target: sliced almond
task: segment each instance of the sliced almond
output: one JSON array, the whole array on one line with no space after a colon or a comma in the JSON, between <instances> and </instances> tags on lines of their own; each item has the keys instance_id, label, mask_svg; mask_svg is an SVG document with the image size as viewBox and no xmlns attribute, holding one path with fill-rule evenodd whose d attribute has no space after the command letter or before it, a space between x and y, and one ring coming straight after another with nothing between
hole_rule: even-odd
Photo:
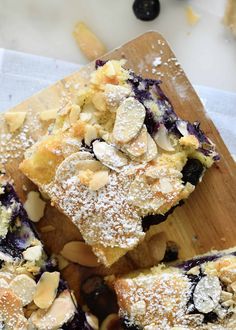
<instances>
[{"instance_id":1,"label":"sliced almond","mask_svg":"<svg viewBox=\"0 0 236 330\"><path fill-rule=\"evenodd\" d=\"M91 142L96 139L97 139L98 135L97 129L92 125L88 124L87 124L85 128L84 139L84 141L86 145L90 146Z\"/></svg>"},{"instance_id":2,"label":"sliced almond","mask_svg":"<svg viewBox=\"0 0 236 330\"><path fill-rule=\"evenodd\" d=\"M98 92L96 93L95 93L92 99L92 101L96 109L98 109L100 111L106 111L106 102L105 97L103 92Z\"/></svg>"},{"instance_id":3,"label":"sliced almond","mask_svg":"<svg viewBox=\"0 0 236 330\"><path fill-rule=\"evenodd\" d=\"M79 118L79 117L81 110L80 106L76 104L73 104L70 111L69 117L70 123L71 125L76 122Z\"/></svg>"},{"instance_id":4,"label":"sliced almond","mask_svg":"<svg viewBox=\"0 0 236 330\"><path fill-rule=\"evenodd\" d=\"M42 251L43 253L42 246L38 245L37 246L33 246L28 248L24 251L23 252L23 256L25 260L30 261L36 261L40 260L40 259L42 256Z\"/></svg>"},{"instance_id":5,"label":"sliced almond","mask_svg":"<svg viewBox=\"0 0 236 330\"><path fill-rule=\"evenodd\" d=\"M58 263L58 267L60 271L66 268L69 264L68 260L66 260L62 255L58 255L56 256Z\"/></svg>"},{"instance_id":6,"label":"sliced almond","mask_svg":"<svg viewBox=\"0 0 236 330\"><path fill-rule=\"evenodd\" d=\"M187 127L188 123L185 121L181 120L177 120L176 123L177 128L182 135L185 136L189 135L189 133Z\"/></svg>"},{"instance_id":7,"label":"sliced almond","mask_svg":"<svg viewBox=\"0 0 236 330\"><path fill-rule=\"evenodd\" d=\"M148 240L149 251L155 261L155 263L160 262L164 258L166 250L167 245L167 241L166 236L164 232L161 232L151 237L149 241Z\"/></svg>"},{"instance_id":8,"label":"sliced almond","mask_svg":"<svg viewBox=\"0 0 236 330\"><path fill-rule=\"evenodd\" d=\"M95 191L98 190L106 185L109 181L109 172L107 171L99 171L95 173L94 174L92 178L89 183L89 187L90 189Z\"/></svg>"},{"instance_id":9,"label":"sliced almond","mask_svg":"<svg viewBox=\"0 0 236 330\"><path fill-rule=\"evenodd\" d=\"M60 182L65 181L69 179L74 176L77 176L81 170L87 170L96 171L101 170L104 168L100 162L96 161L91 153L83 151L81 151L73 154L69 156L61 163L57 169L55 177L55 179L59 181Z\"/></svg>"},{"instance_id":10,"label":"sliced almond","mask_svg":"<svg viewBox=\"0 0 236 330\"><path fill-rule=\"evenodd\" d=\"M85 315L87 323L90 325L93 330L98 330L99 328L99 323L98 318L94 315L88 312L87 311Z\"/></svg>"},{"instance_id":11,"label":"sliced almond","mask_svg":"<svg viewBox=\"0 0 236 330\"><path fill-rule=\"evenodd\" d=\"M44 309L49 308L52 304L56 296L59 283L60 275L60 273L55 271L56 272L44 272L40 278L40 279L37 284L36 289L34 296L34 302L39 308Z\"/></svg>"},{"instance_id":12,"label":"sliced almond","mask_svg":"<svg viewBox=\"0 0 236 330\"><path fill-rule=\"evenodd\" d=\"M55 227L51 225L46 225L48 226L41 227L40 230L41 233L46 233L50 232L55 231Z\"/></svg>"},{"instance_id":13,"label":"sliced almond","mask_svg":"<svg viewBox=\"0 0 236 330\"><path fill-rule=\"evenodd\" d=\"M39 192L33 191L32 191L28 193L26 203L25 201L24 207L31 221L36 222L37 222L43 217L46 204L40 197L40 196Z\"/></svg>"},{"instance_id":14,"label":"sliced almond","mask_svg":"<svg viewBox=\"0 0 236 330\"><path fill-rule=\"evenodd\" d=\"M124 148L131 156L136 157L142 156L143 154L147 152L147 139L148 139L146 126L144 125L139 135L126 145L125 144Z\"/></svg>"},{"instance_id":15,"label":"sliced almond","mask_svg":"<svg viewBox=\"0 0 236 330\"><path fill-rule=\"evenodd\" d=\"M106 53L106 48L105 46L98 38L83 22L80 22L76 24L73 34L81 50L89 60L93 60L100 57Z\"/></svg>"},{"instance_id":16,"label":"sliced almond","mask_svg":"<svg viewBox=\"0 0 236 330\"><path fill-rule=\"evenodd\" d=\"M93 150L96 157L98 159L106 166L112 169L114 169L127 165L128 161L125 155L113 146L105 142L96 141L94 142L93 143Z\"/></svg>"},{"instance_id":17,"label":"sliced almond","mask_svg":"<svg viewBox=\"0 0 236 330\"><path fill-rule=\"evenodd\" d=\"M4 114L5 119L11 133L13 133L20 128L21 128L25 120L26 116L26 112L8 112Z\"/></svg>"},{"instance_id":18,"label":"sliced almond","mask_svg":"<svg viewBox=\"0 0 236 330\"><path fill-rule=\"evenodd\" d=\"M48 121L56 119L57 114L58 110L59 109L54 108L56 109L52 109L40 112L39 115L40 120L43 121Z\"/></svg>"},{"instance_id":19,"label":"sliced almond","mask_svg":"<svg viewBox=\"0 0 236 330\"><path fill-rule=\"evenodd\" d=\"M27 275L24 274L20 274L13 279L10 284L9 287L21 300L22 301L22 305L25 306L32 302L35 293L36 287L36 282L31 278Z\"/></svg>"},{"instance_id":20,"label":"sliced almond","mask_svg":"<svg viewBox=\"0 0 236 330\"><path fill-rule=\"evenodd\" d=\"M83 242L76 241L72 241L66 244L65 244L61 252L60 253L63 257L70 261L77 263L84 266L91 267L95 267L99 265L97 258L92 251L91 247L85 243Z\"/></svg>"},{"instance_id":21,"label":"sliced almond","mask_svg":"<svg viewBox=\"0 0 236 330\"><path fill-rule=\"evenodd\" d=\"M88 122L89 122L92 117L92 114L89 112L84 112L80 114L80 117L81 121Z\"/></svg>"},{"instance_id":22,"label":"sliced almond","mask_svg":"<svg viewBox=\"0 0 236 330\"><path fill-rule=\"evenodd\" d=\"M114 313L115 314L109 314L103 321L101 325L100 330L108 330L119 329L120 327L120 319L118 315Z\"/></svg>"},{"instance_id":23,"label":"sliced almond","mask_svg":"<svg viewBox=\"0 0 236 330\"><path fill-rule=\"evenodd\" d=\"M160 124L158 131L155 136L154 139L158 146L164 150L169 151L174 151L174 149L171 143L170 139L168 135L168 131L164 125L165 124Z\"/></svg>"},{"instance_id":24,"label":"sliced almond","mask_svg":"<svg viewBox=\"0 0 236 330\"><path fill-rule=\"evenodd\" d=\"M122 102L117 110L116 114L116 118L113 131L113 135L115 140L120 143L127 143L137 136L141 129L143 125L146 113L144 106L137 100L133 97L129 97Z\"/></svg>"},{"instance_id":25,"label":"sliced almond","mask_svg":"<svg viewBox=\"0 0 236 330\"><path fill-rule=\"evenodd\" d=\"M147 141L147 151L146 158L148 162L156 158L156 157L158 153L157 147L155 142L151 136L152 135L148 134Z\"/></svg>"},{"instance_id":26,"label":"sliced almond","mask_svg":"<svg viewBox=\"0 0 236 330\"><path fill-rule=\"evenodd\" d=\"M38 330L53 329L57 329L66 323L72 318L76 311L75 305L68 290L65 290L60 294L58 298L56 298L51 306L48 310L39 310L31 314L30 320L33 324Z\"/></svg>"},{"instance_id":27,"label":"sliced almond","mask_svg":"<svg viewBox=\"0 0 236 330\"><path fill-rule=\"evenodd\" d=\"M119 85L107 84L105 86L104 94L106 103L108 106L110 111L114 111L118 108L120 104L124 99L130 95L132 89L125 87Z\"/></svg>"}]
</instances>

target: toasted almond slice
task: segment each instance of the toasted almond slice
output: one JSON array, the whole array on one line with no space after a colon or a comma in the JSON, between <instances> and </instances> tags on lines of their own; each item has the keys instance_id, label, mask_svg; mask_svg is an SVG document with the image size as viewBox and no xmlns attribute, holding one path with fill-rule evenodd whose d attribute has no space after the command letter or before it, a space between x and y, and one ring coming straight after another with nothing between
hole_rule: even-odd
<instances>
[{"instance_id":1,"label":"toasted almond slice","mask_svg":"<svg viewBox=\"0 0 236 330\"><path fill-rule=\"evenodd\" d=\"M25 260L30 261L38 261L42 256L42 246L40 245L36 245L38 246L33 246L28 248L24 251L23 252L23 256Z\"/></svg>"},{"instance_id":2,"label":"toasted almond slice","mask_svg":"<svg viewBox=\"0 0 236 330\"><path fill-rule=\"evenodd\" d=\"M89 112L84 112L80 114L80 117L81 121L88 122L89 122L92 117L92 114Z\"/></svg>"},{"instance_id":3,"label":"toasted almond slice","mask_svg":"<svg viewBox=\"0 0 236 330\"><path fill-rule=\"evenodd\" d=\"M17 276L10 282L9 288L21 299L23 307L24 306L25 306L32 302L35 293L36 287L36 282L31 278L27 275L23 274L21 274Z\"/></svg>"},{"instance_id":4,"label":"toasted almond slice","mask_svg":"<svg viewBox=\"0 0 236 330\"><path fill-rule=\"evenodd\" d=\"M56 296L59 283L60 275L60 273L55 271L56 272L49 273L51 272L44 272L40 278L39 282L37 283L36 290L34 296L34 302L38 307L42 309L49 308L52 304Z\"/></svg>"},{"instance_id":5,"label":"toasted almond slice","mask_svg":"<svg viewBox=\"0 0 236 330\"><path fill-rule=\"evenodd\" d=\"M76 104L73 104L70 111L69 117L70 123L71 125L76 122L79 118L79 117L81 110L80 106Z\"/></svg>"},{"instance_id":6,"label":"toasted almond slice","mask_svg":"<svg viewBox=\"0 0 236 330\"><path fill-rule=\"evenodd\" d=\"M36 222L37 222L43 217L46 204L40 197L40 196L39 192L33 191L32 191L28 193L26 203L25 201L24 207L31 221Z\"/></svg>"},{"instance_id":7,"label":"toasted almond slice","mask_svg":"<svg viewBox=\"0 0 236 330\"><path fill-rule=\"evenodd\" d=\"M146 112L144 106L138 101L134 97L129 97L122 102L117 110L115 123L113 131L113 135L115 140L120 143L127 143L137 136L141 129L143 125Z\"/></svg>"},{"instance_id":8,"label":"toasted almond slice","mask_svg":"<svg viewBox=\"0 0 236 330\"><path fill-rule=\"evenodd\" d=\"M4 324L10 325L9 329L19 330L23 330L28 328L28 323L24 315L21 300L14 294L12 290L4 288L0 288L0 320L4 322Z\"/></svg>"},{"instance_id":9,"label":"toasted almond slice","mask_svg":"<svg viewBox=\"0 0 236 330\"><path fill-rule=\"evenodd\" d=\"M99 265L97 258L92 251L91 247L85 243L84 242L76 241L72 241L66 244L65 244L61 252L60 253L63 257L70 261L77 263L84 266L91 267L95 267Z\"/></svg>"},{"instance_id":10,"label":"toasted almond slice","mask_svg":"<svg viewBox=\"0 0 236 330\"><path fill-rule=\"evenodd\" d=\"M91 329L98 330L99 328L99 323L98 318L94 315L88 312L86 312L86 315L85 313L87 323L93 328Z\"/></svg>"},{"instance_id":11,"label":"toasted almond slice","mask_svg":"<svg viewBox=\"0 0 236 330\"><path fill-rule=\"evenodd\" d=\"M158 153L157 146L155 142L152 137L151 137L149 133L147 133L147 152L138 159L141 161L148 162L156 158L156 157Z\"/></svg>"},{"instance_id":12,"label":"toasted almond slice","mask_svg":"<svg viewBox=\"0 0 236 330\"><path fill-rule=\"evenodd\" d=\"M131 156L138 157L142 155L147 152L147 130L145 125L144 125L139 135L126 145L125 144L124 148Z\"/></svg>"},{"instance_id":13,"label":"toasted almond slice","mask_svg":"<svg viewBox=\"0 0 236 330\"><path fill-rule=\"evenodd\" d=\"M51 306L48 310L39 310L31 314L30 320L33 324L38 330L53 329L58 329L64 324L72 318L76 311L75 305L68 290L65 290L60 294L58 298L56 298Z\"/></svg>"},{"instance_id":14,"label":"toasted almond slice","mask_svg":"<svg viewBox=\"0 0 236 330\"><path fill-rule=\"evenodd\" d=\"M69 261L65 259L62 255L58 255L56 256L58 263L58 267L60 271L67 267L69 265Z\"/></svg>"},{"instance_id":15,"label":"toasted almond slice","mask_svg":"<svg viewBox=\"0 0 236 330\"><path fill-rule=\"evenodd\" d=\"M58 109L55 108L55 109L46 110L39 113L39 117L41 121L48 121L56 119Z\"/></svg>"},{"instance_id":16,"label":"toasted almond slice","mask_svg":"<svg viewBox=\"0 0 236 330\"><path fill-rule=\"evenodd\" d=\"M189 135L189 133L187 127L188 123L186 121L182 120L177 120L176 123L177 128L182 135L185 136Z\"/></svg>"},{"instance_id":17,"label":"toasted almond slice","mask_svg":"<svg viewBox=\"0 0 236 330\"><path fill-rule=\"evenodd\" d=\"M164 150L169 151L174 151L174 149L171 143L168 135L168 131L164 125L165 124L160 124L158 131L155 136L154 139L158 146Z\"/></svg>"},{"instance_id":18,"label":"toasted almond slice","mask_svg":"<svg viewBox=\"0 0 236 330\"><path fill-rule=\"evenodd\" d=\"M105 97L103 92L98 92L96 93L95 93L92 99L92 101L96 109L98 109L100 111L106 111L106 102Z\"/></svg>"},{"instance_id":19,"label":"toasted almond slice","mask_svg":"<svg viewBox=\"0 0 236 330\"><path fill-rule=\"evenodd\" d=\"M10 262L10 263L14 262L14 258L11 256L7 254L2 252L1 250L0 253L0 260L3 261Z\"/></svg>"},{"instance_id":20,"label":"toasted almond slice","mask_svg":"<svg viewBox=\"0 0 236 330\"><path fill-rule=\"evenodd\" d=\"M100 330L106 330L119 329L120 327L120 319L118 315L114 313L115 314L109 314L103 321L101 325Z\"/></svg>"},{"instance_id":21,"label":"toasted almond slice","mask_svg":"<svg viewBox=\"0 0 236 330\"><path fill-rule=\"evenodd\" d=\"M84 139L84 141L86 145L90 146L91 142L96 139L97 139L98 135L97 129L92 125L88 124L87 124L85 128Z\"/></svg>"},{"instance_id":22,"label":"toasted almond slice","mask_svg":"<svg viewBox=\"0 0 236 330\"><path fill-rule=\"evenodd\" d=\"M93 60L100 57L106 53L106 48L105 46L98 38L83 22L80 22L76 24L73 34L81 50L89 60Z\"/></svg>"},{"instance_id":23,"label":"toasted almond slice","mask_svg":"<svg viewBox=\"0 0 236 330\"><path fill-rule=\"evenodd\" d=\"M120 104L124 99L130 95L132 89L125 87L119 85L107 84L105 86L104 94L106 103L108 106L110 111L114 111L118 108Z\"/></svg>"},{"instance_id":24,"label":"toasted almond slice","mask_svg":"<svg viewBox=\"0 0 236 330\"><path fill-rule=\"evenodd\" d=\"M47 225L40 228L40 230L41 233L46 233L50 232L55 231L55 227L51 225Z\"/></svg>"},{"instance_id":25,"label":"toasted almond slice","mask_svg":"<svg viewBox=\"0 0 236 330\"><path fill-rule=\"evenodd\" d=\"M95 173L94 174L92 178L89 183L89 187L90 189L95 191L98 190L106 185L109 181L109 172L107 171L99 171Z\"/></svg>"},{"instance_id":26,"label":"toasted almond slice","mask_svg":"<svg viewBox=\"0 0 236 330\"><path fill-rule=\"evenodd\" d=\"M26 112L8 112L4 114L5 119L11 133L13 133L20 128L23 124L25 120L26 116Z\"/></svg>"},{"instance_id":27,"label":"toasted almond slice","mask_svg":"<svg viewBox=\"0 0 236 330\"><path fill-rule=\"evenodd\" d=\"M113 146L105 142L95 141L94 141L92 145L93 145L93 150L96 157L106 166L112 169L114 169L127 165L128 161L125 155Z\"/></svg>"},{"instance_id":28,"label":"toasted almond slice","mask_svg":"<svg viewBox=\"0 0 236 330\"><path fill-rule=\"evenodd\" d=\"M151 237L149 241L148 240L149 251L151 254L156 263L160 262L164 258L166 250L167 244L166 236L164 232L161 232Z\"/></svg>"},{"instance_id":29,"label":"toasted almond slice","mask_svg":"<svg viewBox=\"0 0 236 330\"><path fill-rule=\"evenodd\" d=\"M104 168L101 163L95 160L94 159L92 154L88 152L82 151L73 154L69 156L61 163L57 169L55 177L55 179L59 181L59 182L68 180L69 179L73 176L74 176L78 175L79 171L84 170L88 170L88 169L95 172L96 171L101 170Z\"/></svg>"}]
</instances>

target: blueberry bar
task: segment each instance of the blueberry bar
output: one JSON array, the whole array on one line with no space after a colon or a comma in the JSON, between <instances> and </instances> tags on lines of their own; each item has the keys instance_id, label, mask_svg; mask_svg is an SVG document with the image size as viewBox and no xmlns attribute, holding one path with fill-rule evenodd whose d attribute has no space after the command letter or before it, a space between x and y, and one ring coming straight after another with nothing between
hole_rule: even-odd
<instances>
[{"instance_id":1,"label":"blueberry bar","mask_svg":"<svg viewBox=\"0 0 236 330\"><path fill-rule=\"evenodd\" d=\"M89 325L90 315L84 313L77 305L73 294L61 278L56 266L55 260L48 258L36 232L29 221L26 213L16 194L12 185L3 181L0 185L0 329L13 330L33 330L72 329L93 330L93 327Z\"/></svg>"},{"instance_id":2,"label":"blueberry bar","mask_svg":"<svg viewBox=\"0 0 236 330\"><path fill-rule=\"evenodd\" d=\"M111 265L127 252L131 250L143 240L147 229L152 225L164 221L174 208L189 196L203 176L204 171L212 165L219 157L212 142L201 130L198 123L190 123L181 119L176 115L170 102L161 89L159 81L141 78L123 67L124 61L106 61L108 62L96 61L96 69L92 74L86 87L78 91L73 100L57 111L54 122L47 135L26 152L25 158L20 165L21 171L38 186L41 191L49 196L51 202L70 218L79 229L85 241L90 245L100 261L107 266ZM47 111L40 117L47 118Z\"/></svg>"},{"instance_id":3,"label":"blueberry bar","mask_svg":"<svg viewBox=\"0 0 236 330\"><path fill-rule=\"evenodd\" d=\"M200 256L173 267L169 267L162 264L149 270L145 270L141 272L135 272L121 278L117 278L114 285L117 296L120 309L120 316L123 320L125 329L141 330L198 329L206 329L225 330L236 329L236 315L235 311L236 301L236 248L232 249Z\"/></svg>"}]
</instances>

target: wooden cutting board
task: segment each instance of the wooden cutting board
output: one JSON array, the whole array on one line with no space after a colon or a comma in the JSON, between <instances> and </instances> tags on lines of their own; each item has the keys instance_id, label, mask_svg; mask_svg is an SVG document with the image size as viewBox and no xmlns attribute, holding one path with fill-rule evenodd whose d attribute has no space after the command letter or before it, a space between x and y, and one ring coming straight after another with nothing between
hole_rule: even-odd
<instances>
[{"instance_id":1,"label":"wooden cutting board","mask_svg":"<svg viewBox=\"0 0 236 330\"><path fill-rule=\"evenodd\" d=\"M212 249L224 249L236 245L236 197L235 163L225 145L217 130L210 119L205 113L204 108L197 95L177 61L171 49L163 37L158 32L148 32L106 55L103 59L119 59L123 58L127 60L126 66L145 77L163 80L162 88L170 100L179 116L190 121L200 121L202 128L217 145L217 149L221 156L221 161L207 171L202 182L184 205L176 209L166 222L159 225L160 231L164 230L170 240L177 242L180 247L180 258L189 258L197 254L206 252ZM1 162L6 161L5 167L8 175L13 179L18 193L24 202L28 191L37 188L18 171L18 166L23 156L24 148L20 142L27 136L36 140L43 135L50 123L41 123L38 118L38 113L47 109L57 108L66 102L76 94L77 90L87 82L91 71L94 67L94 62L70 76L58 82L52 86L33 96L9 111L24 111L28 113L25 125L25 132L20 132L12 137L9 142L6 124L2 116L0 123L0 146ZM44 218L36 225L49 252L58 253L66 242L81 239L80 234L76 227L63 215L54 208L48 202ZM82 267L72 264L63 271L65 276L76 291L79 285L79 279L82 275ZM52 224L55 230L47 232L41 232L44 227ZM15 138L15 144L11 142Z\"/></svg>"}]
</instances>

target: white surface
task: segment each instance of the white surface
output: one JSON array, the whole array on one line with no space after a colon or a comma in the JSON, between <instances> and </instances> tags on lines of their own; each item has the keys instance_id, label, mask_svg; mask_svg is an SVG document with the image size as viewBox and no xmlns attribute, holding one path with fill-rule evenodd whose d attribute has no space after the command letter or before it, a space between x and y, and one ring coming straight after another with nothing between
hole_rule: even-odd
<instances>
[{"instance_id":1,"label":"white surface","mask_svg":"<svg viewBox=\"0 0 236 330\"><path fill-rule=\"evenodd\" d=\"M132 11L132 0L21 0L0 0L0 47L7 48L79 63L87 63L80 52L72 36L72 32L75 22L82 20L88 24L106 44L109 50L114 48L134 37L149 30L159 30L169 42L190 79L193 84L200 84L236 92L236 40L224 26L221 22L226 0L161 0L162 6L160 16L152 22L143 22L136 19ZM196 26L190 27L186 21L184 8L189 4L201 15L201 19Z\"/></svg>"},{"instance_id":2,"label":"white surface","mask_svg":"<svg viewBox=\"0 0 236 330\"><path fill-rule=\"evenodd\" d=\"M49 58L41 57L0 49L0 111L5 110L15 105L21 101L67 75L79 69L79 65L62 61L56 61ZM236 133L235 129L236 119L236 93L225 92L214 89L201 86L195 86L206 108L207 112L218 128L225 142L232 153L236 155Z\"/></svg>"}]
</instances>

